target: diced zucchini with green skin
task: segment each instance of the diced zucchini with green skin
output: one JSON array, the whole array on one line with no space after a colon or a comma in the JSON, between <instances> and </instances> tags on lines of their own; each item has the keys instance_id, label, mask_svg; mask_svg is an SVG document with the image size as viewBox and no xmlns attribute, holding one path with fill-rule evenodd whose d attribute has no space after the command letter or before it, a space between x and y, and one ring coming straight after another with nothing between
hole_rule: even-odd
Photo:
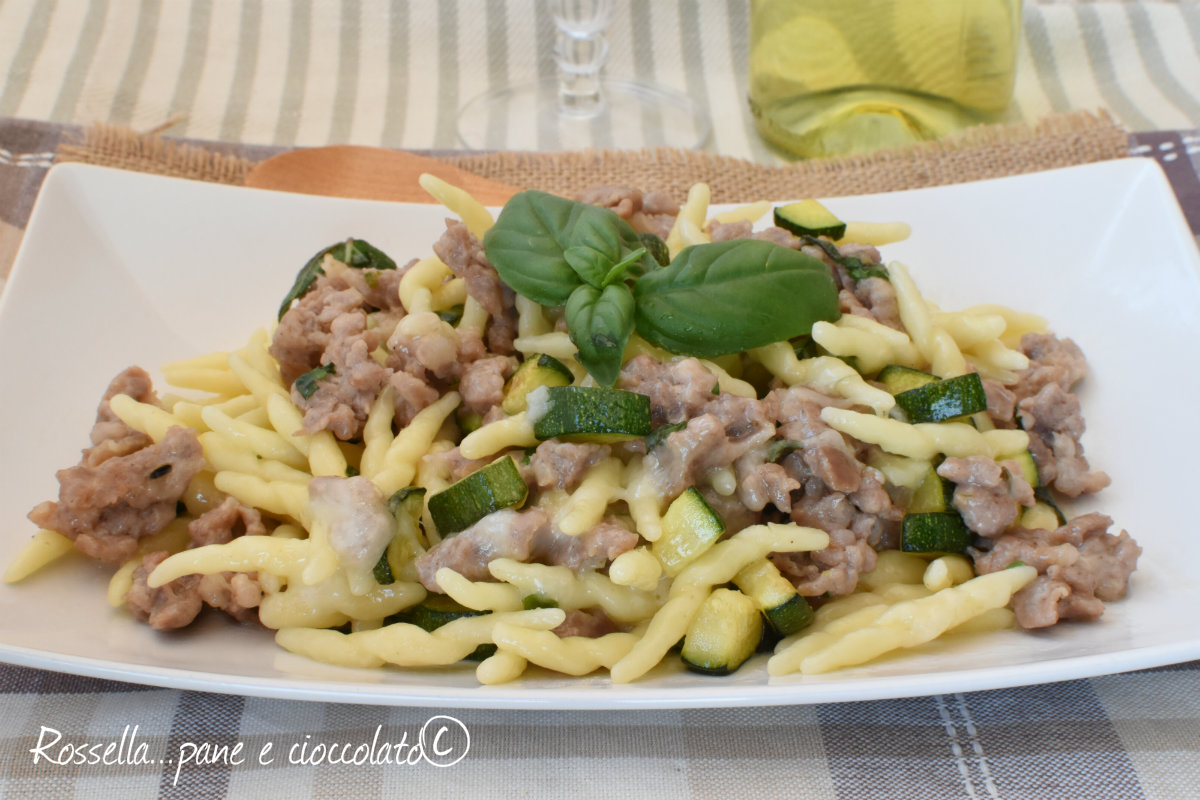
<instances>
[{"instance_id":1,"label":"diced zucchini with green skin","mask_svg":"<svg viewBox=\"0 0 1200 800\"><path fill-rule=\"evenodd\" d=\"M516 370L506 383L501 407L508 415L516 414L526 410L527 403L526 398L529 393L540 386L567 386L573 382L573 376L569 369L558 360L546 354L531 354Z\"/></svg>"},{"instance_id":2,"label":"diced zucchini with green skin","mask_svg":"<svg viewBox=\"0 0 1200 800\"><path fill-rule=\"evenodd\" d=\"M469 411L462 407L457 410L456 415L460 430L465 434L473 432L481 427L483 423L483 418L481 414L477 412Z\"/></svg>"},{"instance_id":3,"label":"diced zucchini with green skin","mask_svg":"<svg viewBox=\"0 0 1200 800\"><path fill-rule=\"evenodd\" d=\"M1039 472L1032 454L1028 449L1013 455L996 458L997 462L1014 461L1020 466L1020 472L1023 478L1035 489L1040 485L1040 479Z\"/></svg>"},{"instance_id":4,"label":"diced zucchini with green skin","mask_svg":"<svg viewBox=\"0 0 1200 800\"><path fill-rule=\"evenodd\" d=\"M443 536L464 530L489 514L502 509L522 505L528 494L528 488L511 456L504 456L470 474L443 490L431 496L428 501L428 509L435 525Z\"/></svg>"},{"instance_id":5,"label":"diced zucchini with green skin","mask_svg":"<svg viewBox=\"0 0 1200 800\"><path fill-rule=\"evenodd\" d=\"M845 234L846 224L815 199L808 199L774 208L774 220L776 225L798 236L808 235L815 236L825 236L834 240L840 239Z\"/></svg>"},{"instance_id":6,"label":"diced zucchini with green skin","mask_svg":"<svg viewBox=\"0 0 1200 800\"><path fill-rule=\"evenodd\" d=\"M1066 516L1057 503L1049 487L1042 486L1035 488L1034 493L1036 502L1047 507L1052 511L1058 526L1066 525L1068 521Z\"/></svg>"},{"instance_id":7,"label":"diced zucchini with green skin","mask_svg":"<svg viewBox=\"0 0 1200 800\"><path fill-rule=\"evenodd\" d=\"M421 521L424 509L425 488L411 486L395 491L387 501L387 506L397 525L396 533L376 565L374 573L377 581L382 585L393 582L405 573L406 567L412 568L412 560L417 554L413 548L419 538Z\"/></svg>"},{"instance_id":8,"label":"diced zucchini with green skin","mask_svg":"<svg viewBox=\"0 0 1200 800\"><path fill-rule=\"evenodd\" d=\"M986 410L988 400L978 373L967 373L956 377L936 381L895 395L896 404L906 415L910 423L940 422Z\"/></svg>"},{"instance_id":9,"label":"diced zucchini with green skin","mask_svg":"<svg viewBox=\"0 0 1200 800\"><path fill-rule=\"evenodd\" d=\"M608 442L647 436L651 431L650 397L639 393L605 387L553 386L546 390L545 412L534 423L534 434L540 440L557 438L574 441Z\"/></svg>"},{"instance_id":10,"label":"diced zucchini with green skin","mask_svg":"<svg viewBox=\"0 0 1200 800\"><path fill-rule=\"evenodd\" d=\"M955 487L954 483L938 475L936 471L936 466L931 465L924 479L918 488L914 491L907 508L908 513L921 513L953 511L952 501Z\"/></svg>"},{"instance_id":11,"label":"diced zucchini with green skin","mask_svg":"<svg viewBox=\"0 0 1200 800\"><path fill-rule=\"evenodd\" d=\"M738 591L721 588L713 591L703 603L685 635L681 658L687 669L709 675L727 675L734 672L753 655L763 635L763 619L758 606L752 599Z\"/></svg>"},{"instance_id":12,"label":"diced zucchini with green skin","mask_svg":"<svg viewBox=\"0 0 1200 800\"><path fill-rule=\"evenodd\" d=\"M957 512L930 512L924 513L907 514L903 519L900 550L909 553L942 555L949 554L964 554L973 541L973 536Z\"/></svg>"},{"instance_id":13,"label":"diced zucchini with green skin","mask_svg":"<svg viewBox=\"0 0 1200 800\"><path fill-rule=\"evenodd\" d=\"M655 261L659 266L667 266L671 260L670 253L667 244L662 238L655 234L647 232L638 233L638 239L642 246L646 247L647 252Z\"/></svg>"},{"instance_id":14,"label":"diced zucchini with green skin","mask_svg":"<svg viewBox=\"0 0 1200 800\"><path fill-rule=\"evenodd\" d=\"M696 558L709 549L725 533L725 526L721 518L709 505L695 487L690 487L671 503L662 518L662 535L651 545L651 551L660 561L666 574L672 578Z\"/></svg>"},{"instance_id":15,"label":"diced zucchini with green skin","mask_svg":"<svg viewBox=\"0 0 1200 800\"><path fill-rule=\"evenodd\" d=\"M559 604L554 599L541 594L530 594L522 598L522 605L525 610L529 610L545 608L558 608Z\"/></svg>"},{"instance_id":16,"label":"diced zucchini with green skin","mask_svg":"<svg viewBox=\"0 0 1200 800\"><path fill-rule=\"evenodd\" d=\"M759 606L771 627L781 636L789 636L808 626L813 620L813 611L807 600L798 593L792 583L767 559L745 567L734 576L733 583L745 594L753 599Z\"/></svg>"},{"instance_id":17,"label":"diced zucchini with green skin","mask_svg":"<svg viewBox=\"0 0 1200 800\"><path fill-rule=\"evenodd\" d=\"M897 364L893 364L884 367L877 376L876 380L881 383L886 390L893 395L938 381L937 376L920 370Z\"/></svg>"},{"instance_id":18,"label":"diced zucchini with green skin","mask_svg":"<svg viewBox=\"0 0 1200 800\"><path fill-rule=\"evenodd\" d=\"M1037 501L1032 507L1023 508L1018 522L1021 527L1032 529L1055 530L1063 523L1059 523L1059 514L1056 508L1045 502Z\"/></svg>"},{"instance_id":19,"label":"diced zucchini with green skin","mask_svg":"<svg viewBox=\"0 0 1200 800\"><path fill-rule=\"evenodd\" d=\"M385 624L403 623L415 625L423 630L431 632L450 622L461 618L479 616L490 612L466 608L448 596L437 594L430 594L421 603L385 618ZM471 661L481 661L495 653L497 647L493 644L483 643L463 659Z\"/></svg>"}]
</instances>

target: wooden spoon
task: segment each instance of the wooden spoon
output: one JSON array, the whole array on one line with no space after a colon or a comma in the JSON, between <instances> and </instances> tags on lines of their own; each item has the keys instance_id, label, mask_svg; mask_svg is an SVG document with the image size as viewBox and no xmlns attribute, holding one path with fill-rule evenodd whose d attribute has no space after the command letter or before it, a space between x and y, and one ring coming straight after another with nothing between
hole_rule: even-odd
<instances>
[{"instance_id":1,"label":"wooden spoon","mask_svg":"<svg viewBox=\"0 0 1200 800\"><path fill-rule=\"evenodd\" d=\"M520 189L476 175L439 160L404 151L353 145L337 145L288 151L269 158L253 167L246 176L245 186L292 192L374 200L437 203L417 182L421 173L430 173L466 191L485 205L501 205Z\"/></svg>"}]
</instances>

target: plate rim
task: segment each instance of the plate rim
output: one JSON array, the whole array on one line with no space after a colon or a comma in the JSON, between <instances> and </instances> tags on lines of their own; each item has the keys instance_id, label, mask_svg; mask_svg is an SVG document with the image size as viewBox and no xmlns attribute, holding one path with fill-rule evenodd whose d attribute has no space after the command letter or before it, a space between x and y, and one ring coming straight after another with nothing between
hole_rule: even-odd
<instances>
[{"instance_id":1,"label":"plate rim","mask_svg":"<svg viewBox=\"0 0 1200 800\"><path fill-rule=\"evenodd\" d=\"M884 677L850 678L839 682L728 684L712 691L700 691L696 686L635 689L624 687L556 687L532 691L519 683L496 687L411 686L404 684L374 684L315 679L226 674L117 661L38 650L6 642L0 628L0 661L24 667L154 687L292 700L420 707L574 710L625 708L664 709L769 706L889 699L929 695L928 673ZM1020 665L1031 680L1012 681L1011 667L961 669L943 673L949 691L974 691L1088 678L1174 664L1200 657L1200 639L1158 644L1112 653L1088 654ZM33 257L26 255L32 231L40 231L48 202L43 202L43 192L68 191L67 180L89 180L89 174L119 175L124 180L195 184L237 192L255 191L297 197L289 193L202 182L81 163L63 163L50 168L31 213L27 229L0 299L0 319L13 298ZM1173 200L1174 214L1168 224L1195 245L1179 204L1158 162L1149 157L1131 157L959 184L904 190L898 192L939 192L956 186L1018 181L1077 170L1112 170L1125 176L1126 181L1150 179ZM306 195L312 202L367 203L385 206L430 205ZM836 201L898 194L897 192L829 198ZM1191 266L1200 275L1200 253L1197 249ZM870 688L889 682L892 688L873 692Z\"/></svg>"}]
</instances>

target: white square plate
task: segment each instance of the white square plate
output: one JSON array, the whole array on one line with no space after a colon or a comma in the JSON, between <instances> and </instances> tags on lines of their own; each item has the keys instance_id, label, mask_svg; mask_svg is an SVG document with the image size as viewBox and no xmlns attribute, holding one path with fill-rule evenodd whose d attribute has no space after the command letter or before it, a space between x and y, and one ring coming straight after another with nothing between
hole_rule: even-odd
<instances>
[{"instance_id":1,"label":"white square plate","mask_svg":"<svg viewBox=\"0 0 1200 800\"><path fill-rule=\"evenodd\" d=\"M1199 546L1193 500L1200 426L1192 404L1200 393L1200 256L1162 172L1153 161L1130 159L986 182L828 201L844 219L909 221L912 239L884 249L885 258L905 261L929 299L948 310L993 301L1045 315L1055 331L1080 343L1092 365L1081 391L1088 428L1084 440L1091 463L1112 475L1112 487L1076 510L1102 509L1145 548L1128 597L1093 624L1067 624L1037 634L1005 632L961 646L914 653L826 676L767 679L762 657L728 678L703 678L667 664L634 685L613 686L603 676L574 679L535 674L509 686L478 687L471 668L359 671L315 664L277 649L268 631L211 619L184 633L159 634L105 604L106 571L71 557L18 585L0 587L0 659L34 667L171 687L289 698L418 706L520 708L700 707L831 702L986 689L1076 678L1200 658ZM69 164L53 168L45 183L0 307L0 460L0 563L8 563L34 529L24 516L35 503L57 496L55 470L76 463L108 379L130 363L153 367L181 357L241 346L254 329L267 324L298 269L314 251L348 236L365 237L400 262L429 253L448 213L438 206L388 204L256 191Z\"/></svg>"}]
</instances>

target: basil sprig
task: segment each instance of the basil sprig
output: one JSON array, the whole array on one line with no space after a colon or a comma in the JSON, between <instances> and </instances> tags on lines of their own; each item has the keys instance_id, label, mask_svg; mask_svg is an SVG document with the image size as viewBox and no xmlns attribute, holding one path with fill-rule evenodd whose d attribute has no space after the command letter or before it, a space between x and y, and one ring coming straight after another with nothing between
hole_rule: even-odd
<instances>
[{"instance_id":1,"label":"basil sprig","mask_svg":"<svg viewBox=\"0 0 1200 800\"><path fill-rule=\"evenodd\" d=\"M711 357L746 350L809 333L814 321L835 320L840 316L836 286L828 267L805 253L768 242L750 239L733 240L692 246L682 250L669 266L645 276L635 287L636 331L648 341L670 351L701 357Z\"/></svg>"},{"instance_id":2,"label":"basil sprig","mask_svg":"<svg viewBox=\"0 0 1200 800\"><path fill-rule=\"evenodd\" d=\"M280 320L288 310L294 301L305 294L319 276L324 273L323 264L325 256L329 255L353 268L368 270L396 269L397 265L388 255L364 240L351 238L322 249L310 258L298 273L292 286L283 299L278 314Z\"/></svg>"},{"instance_id":3,"label":"basil sprig","mask_svg":"<svg viewBox=\"0 0 1200 800\"><path fill-rule=\"evenodd\" d=\"M579 361L602 386L616 383L627 341L635 330L648 341L675 353L703 357L732 353L809 333L813 322L838 318L837 288L826 264L801 252L763 241L741 240L691 246L663 267L630 225L610 210L542 192L526 191L512 197L484 238L485 253L509 288L545 306L563 306L568 331L579 352Z\"/></svg>"},{"instance_id":4,"label":"basil sprig","mask_svg":"<svg viewBox=\"0 0 1200 800\"><path fill-rule=\"evenodd\" d=\"M563 306L568 331L579 352L579 361L602 385L613 386L621 365L621 359L634 326L634 302L629 283L657 265L631 227L611 210L538 191L525 191L510 199L484 238L485 252L504 282L515 291L545 306Z\"/></svg>"}]
</instances>

